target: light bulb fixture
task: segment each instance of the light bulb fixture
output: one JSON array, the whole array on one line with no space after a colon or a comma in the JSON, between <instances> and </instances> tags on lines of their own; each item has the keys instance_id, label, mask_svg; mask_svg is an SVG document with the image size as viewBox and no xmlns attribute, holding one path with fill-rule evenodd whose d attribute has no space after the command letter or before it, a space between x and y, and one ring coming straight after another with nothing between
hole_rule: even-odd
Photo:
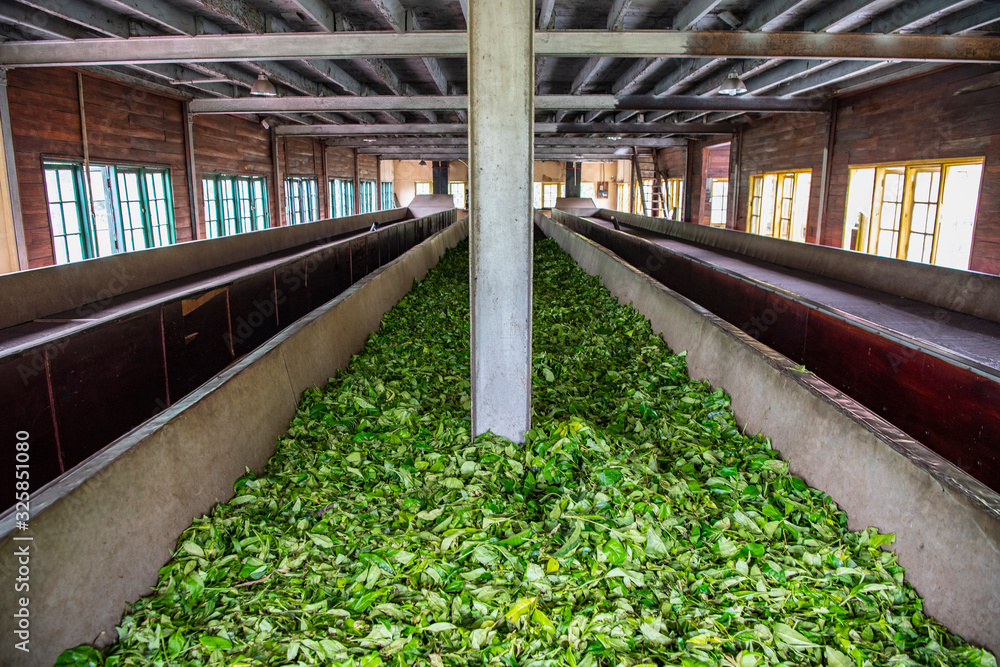
<instances>
[{"instance_id":1,"label":"light bulb fixture","mask_svg":"<svg viewBox=\"0 0 1000 667\"><path fill-rule=\"evenodd\" d=\"M719 88L718 93L723 95L734 96L743 94L747 92L747 86L735 71L730 73L728 77Z\"/></svg>"},{"instance_id":2,"label":"light bulb fixture","mask_svg":"<svg viewBox=\"0 0 1000 667\"><path fill-rule=\"evenodd\" d=\"M424 167L428 166L425 160L421 159L419 162L419 166Z\"/></svg>"},{"instance_id":3,"label":"light bulb fixture","mask_svg":"<svg viewBox=\"0 0 1000 667\"><path fill-rule=\"evenodd\" d=\"M276 97L277 95L277 91L273 83L269 81L268 77L263 73L259 73L257 81L252 86L249 94L253 96Z\"/></svg>"}]
</instances>

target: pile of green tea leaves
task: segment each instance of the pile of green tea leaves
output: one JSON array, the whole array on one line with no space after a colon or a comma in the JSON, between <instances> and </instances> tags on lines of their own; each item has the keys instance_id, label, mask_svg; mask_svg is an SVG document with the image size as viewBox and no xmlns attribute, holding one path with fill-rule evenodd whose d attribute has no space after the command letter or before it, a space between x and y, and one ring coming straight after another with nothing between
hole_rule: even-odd
<instances>
[{"instance_id":1,"label":"pile of green tea leaves","mask_svg":"<svg viewBox=\"0 0 1000 667\"><path fill-rule=\"evenodd\" d=\"M829 498L790 475L765 438L739 432L724 392L687 378L684 355L673 355L640 314L620 304L550 241L536 244L533 395L535 424L523 446L492 436L470 439L467 245L453 251L389 313L347 370L323 388L307 391L287 433L262 475L247 474L235 483L236 496L185 530L152 595L139 601L121 623L119 641L104 658L106 665L355 665L502 665L532 667L618 665L751 666L760 665L997 665L993 655L970 646L924 614L893 553L881 549L893 536L846 530L846 518Z\"/></svg>"}]
</instances>

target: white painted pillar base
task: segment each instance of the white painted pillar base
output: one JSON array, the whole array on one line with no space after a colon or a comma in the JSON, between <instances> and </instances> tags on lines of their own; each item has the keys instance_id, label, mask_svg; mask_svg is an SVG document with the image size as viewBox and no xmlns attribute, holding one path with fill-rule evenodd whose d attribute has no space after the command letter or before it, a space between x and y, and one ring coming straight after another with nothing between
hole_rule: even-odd
<instances>
[{"instance_id":1,"label":"white painted pillar base","mask_svg":"<svg viewBox=\"0 0 1000 667\"><path fill-rule=\"evenodd\" d=\"M534 0L469 0L469 131L471 214L470 241L472 424L474 436L489 431L521 443L525 433L530 427L531 405L531 338L533 209L532 204L534 93Z\"/></svg>"}]
</instances>

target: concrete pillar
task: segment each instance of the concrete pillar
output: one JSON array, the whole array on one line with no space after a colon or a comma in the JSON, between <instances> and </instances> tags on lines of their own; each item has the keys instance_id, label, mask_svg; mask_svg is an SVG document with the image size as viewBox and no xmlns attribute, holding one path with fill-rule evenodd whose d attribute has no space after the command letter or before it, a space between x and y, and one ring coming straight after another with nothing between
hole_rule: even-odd
<instances>
[{"instance_id":1,"label":"concrete pillar","mask_svg":"<svg viewBox=\"0 0 1000 667\"><path fill-rule=\"evenodd\" d=\"M472 424L474 436L488 431L524 443L524 432L530 428L531 400L531 338L533 209L532 204L534 87L534 0L469 0L468 56L469 80L469 135L471 200L470 253Z\"/></svg>"},{"instance_id":2,"label":"concrete pillar","mask_svg":"<svg viewBox=\"0 0 1000 667\"><path fill-rule=\"evenodd\" d=\"M433 161L432 166L433 194L449 194L449 161Z\"/></svg>"}]
</instances>

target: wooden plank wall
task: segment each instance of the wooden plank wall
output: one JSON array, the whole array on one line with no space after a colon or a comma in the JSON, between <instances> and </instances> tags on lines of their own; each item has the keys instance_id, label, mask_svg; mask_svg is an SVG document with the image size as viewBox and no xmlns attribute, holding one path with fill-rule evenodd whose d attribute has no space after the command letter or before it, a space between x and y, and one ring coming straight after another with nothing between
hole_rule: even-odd
<instances>
[{"instance_id":1,"label":"wooden plank wall","mask_svg":"<svg viewBox=\"0 0 1000 667\"><path fill-rule=\"evenodd\" d=\"M345 147L327 147L327 155L330 178L349 179L353 179L355 166L354 155L354 149Z\"/></svg>"},{"instance_id":2,"label":"wooden plank wall","mask_svg":"<svg viewBox=\"0 0 1000 667\"><path fill-rule=\"evenodd\" d=\"M663 148L656 152L656 160L659 168L666 178L679 178L684 179L687 166L687 160L688 150L686 146L671 147Z\"/></svg>"},{"instance_id":3,"label":"wooden plank wall","mask_svg":"<svg viewBox=\"0 0 1000 667\"><path fill-rule=\"evenodd\" d=\"M689 171L685 185L685 200L691 204L685 207L686 220L696 224L710 224L710 212L707 201L710 193L707 189L708 178L724 178L729 176L730 142L720 142L719 137L689 141L688 151L690 156L688 165ZM710 159L704 159L707 153Z\"/></svg>"},{"instance_id":4,"label":"wooden plank wall","mask_svg":"<svg viewBox=\"0 0 1000 667\"><path fill-rule=\"evenodd\" d=\"M11 69L8 88L18 181L20 185L27 249L31 269L51 265L54 261L42 166L43 159L60 158L82 161L84 155L76 70L69 69ZM99 163L168 167L171 171L175 224L179 243L193 239L184 142L183 101L85 73L84 96L91 161ZM319 181L321 217L329 217L322 140L307 138L279 139L279 180L275 177L270 134L259 123L235 116L207 115L194 117L194 129L196 201L203 219L202 176L208 173L247 174L266 176L272 226L285 225L283 205L283 179L288 176L313 177ZM352 149L328 149L329 174L353 179L354 162ZM362 178L374 178L375 162L373 158L362 160ZM205 238L204 227L198 229L197 238Z\"/></svg>"},{"instance_id":5,"label":"wooden plank wall","mask_svg":"<svg viewBox=\"0 0 1000 667\"><path fill-rule=\"evenodd\" d=\"M933 73L840 98L837 113L830 182L822 232L823 245L841 246L850 166L912 160L985 157L970 269L987 273L1000 274L1000 71L985 64L948 67ZM822 158L829 118L821 115L777 114L748 126L744 133L741 170L741 193L737 211L737 228L745 229L749 175L785 169L813 168L807 239L814 240L818 216Z\"/></svg>"},{"instance_id":6,"label":"wooden plank wall","mask_svg":"<svg viewBox=\"0 0 1000 667\"><path fill-rule=\"evenodd\" d=\"M736 204L735 229L746 230L749 198L749 180L751 175L781 170L812 169L808 223L805 237L810 241L814 240L820 205L820 184L823 153L827 140L828 116L821 114L778 114L744 130L739 178L739 200Z\"/></svg>"},{"instance_id":7,"label":"wooden plank wall","mask_svg":"<svg viewBox=\"0 0 1000 667\"><path fill-rule=\"evenodd\" d=\"M53 252L42 166L43 159L58 158L82 160L84 153L76 71L63 69L14 69L9 74L9 95L17 172L22 204L29 264L33 268L53 264ZM166 167L170 169L177 241L191 240L191 224L183 139L183 113L180 101L92 76L84 76L84 95L91 162Z\"/></svg>"},{"instance_id":8,"label":"wooden plank wall","mask_svg":"<svg viewBox=\"0 0 1000 667\"><path fill-rule=\"evenodd\" d=\"M330 217L328 176L324 174L323 155L324 146L321 139L310 137L279 137L278 142L279 162L282 181L286 178L294 177L315 178L317 182L319 201L319 214L321 219ZM350 167L353 175L353 160ZM284 218L284 210L281 217Z\"/></svg>"},{"instance_id":9,"label":"wooden plank wall","mask_svg":"<svg viewBox=\"0 0 1000 667\"><path fill-rule=\"evenodd\" d=\"M200 212L204 201L201 181L204 174L214 174L264 176L267 182L271 226L279 226L283 223L276 194L271 149L270 134L258 123L241 117L222 115L199 115L194 117L194 139L197 200ZM199 229L199 238L205 238L206 233L203 224ZM200 220L204 223L204 214L200 213Z\"/></svg>"}]
</instances>

